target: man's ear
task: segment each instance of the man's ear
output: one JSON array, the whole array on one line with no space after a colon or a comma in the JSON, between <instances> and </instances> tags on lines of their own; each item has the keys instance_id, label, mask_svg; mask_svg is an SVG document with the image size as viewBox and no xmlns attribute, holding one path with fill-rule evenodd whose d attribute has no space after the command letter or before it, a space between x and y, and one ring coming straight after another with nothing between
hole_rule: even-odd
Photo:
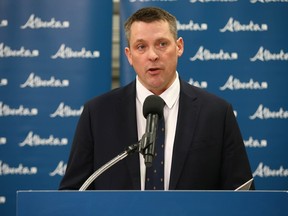
<instances>
[{"instance_id":1,"label":"man's ear","mask_svg":"<svg viewBox=\"0 0 288 216\"><path fill-rule=\"evenodd\" d=\"M129 47L125 47L125 53L128 60L131 66L134 64L132 64L133 62L132 61L131 52Z\"/></svg>"},{"instance_id":2,"label":"man's ear","mask_svg":"<svg viewBox=\"0 0 288 216\"><path fill-rule=\"evenodd\" d=\"M183 54L184 50L184 41L182 37L179 37L176 42L177 43L178 53L178 57L179 57Z\"/></svg>"}]
</instances>

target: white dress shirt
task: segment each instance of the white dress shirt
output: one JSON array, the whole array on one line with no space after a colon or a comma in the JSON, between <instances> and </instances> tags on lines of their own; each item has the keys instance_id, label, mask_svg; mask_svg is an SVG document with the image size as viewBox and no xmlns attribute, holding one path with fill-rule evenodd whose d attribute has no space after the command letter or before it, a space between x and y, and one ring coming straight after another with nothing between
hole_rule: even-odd
<instances>
[{"instance_id":1,"label":"white dress shirt","mask_svg":"<svg viewBox=\"0 0 288 216\"><path fill-rule=\"evenodd\" d=\"M173 148L176 128L178 113L179 103L180 89L180 85L178 73L176 71L176 78L172 85L164 92L159 96L164 100L166 104L163 111L164 116L165 120L165 135L164 170L164 190L169 190L170 175L171 169ZM136 107L138 138L141 139L146 129L146 120L143 114L143 105L145 100L147 96L154 94L146 89L140 82L136 76ZM145 181L146 169L143 156L144 155L140 154L140 162L141 184L141 190L145 190Z\"/></svg>"}]
</instances>

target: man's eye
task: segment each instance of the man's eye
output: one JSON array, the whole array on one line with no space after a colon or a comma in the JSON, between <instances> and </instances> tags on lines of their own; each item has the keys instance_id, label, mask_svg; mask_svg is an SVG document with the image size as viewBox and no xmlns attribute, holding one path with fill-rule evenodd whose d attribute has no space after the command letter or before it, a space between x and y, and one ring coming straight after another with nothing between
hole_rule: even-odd
<instances>
[{"instance_id":1,"label":"man's eye","mask_svg":"<svg viewBox=\"0 0 288 216\"><path fill-rule=\"evenodd\" d=\"M167 44L167 42L162 42L158 45L160 45L160 47L165 47Z\"/></svg>"},{"instance_id":2,"label":"man's eye","mask_svg":"<svg viewBox=\"0 0 288 216\"><path fill-rule=\"evenodd\" d=\"M137 48L137 50L141 51L144 50L145 46L143 45L138 45Z\"/></svg>"}]
</instances>

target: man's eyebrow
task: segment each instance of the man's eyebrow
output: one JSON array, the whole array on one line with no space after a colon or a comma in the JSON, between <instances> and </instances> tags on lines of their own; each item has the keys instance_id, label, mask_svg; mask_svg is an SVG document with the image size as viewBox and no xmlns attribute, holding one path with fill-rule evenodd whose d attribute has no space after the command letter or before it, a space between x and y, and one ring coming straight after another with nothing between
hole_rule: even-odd
<instances>
[{"instance_id":1,"label":"man's eyebrow","mask_svg":"<svg viewBox=\"0 0 288 216\"><path fill-rule=\"evenodd\" d=\"M143 39L138 39L130 44L134 45L140 43L144 43L146 41Z\"/></svg>"},{"instance_id":2,"label":"man's eyebrow","mask_svg":"<svg viewBox=\"0 0 288 216\"><path fill-rule=\"evenodd\" d=\"M134 42L144 42L146 40L142 39L138 39Z\"/></svg>"}]
</instances>

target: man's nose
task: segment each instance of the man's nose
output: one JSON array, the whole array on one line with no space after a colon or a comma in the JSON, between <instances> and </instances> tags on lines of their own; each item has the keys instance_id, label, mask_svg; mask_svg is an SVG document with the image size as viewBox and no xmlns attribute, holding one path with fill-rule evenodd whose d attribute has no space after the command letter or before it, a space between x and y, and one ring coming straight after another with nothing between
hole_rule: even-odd
<instances>
[{"instance_id":1,"label":"man's nose","mask_svg":"<svg viewBox=\"0 0 288 216\"><path fill-rule=\"evenodd\" d=\"M159 56L157 52L154 48L150 48L149 50L148 57L149 55L149 60L154 61L158 60Z\"/></svg>"}]
</instances>

